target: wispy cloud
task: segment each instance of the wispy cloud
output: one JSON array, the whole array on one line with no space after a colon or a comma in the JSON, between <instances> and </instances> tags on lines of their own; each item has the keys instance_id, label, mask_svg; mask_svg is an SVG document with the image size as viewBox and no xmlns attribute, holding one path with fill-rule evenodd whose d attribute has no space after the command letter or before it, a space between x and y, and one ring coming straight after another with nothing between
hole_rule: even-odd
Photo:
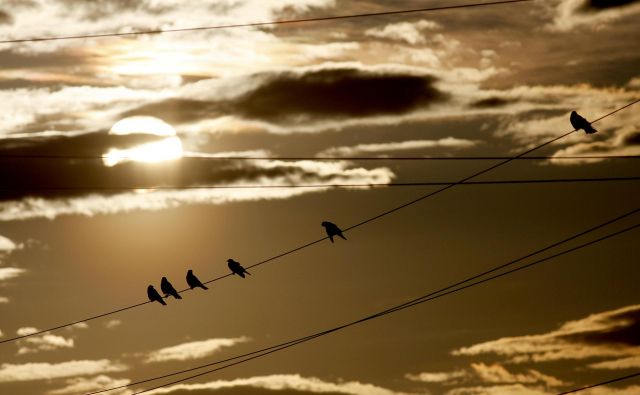
<instances>
[{"instance_id":1,"label":"wispy cloud","mask_svg":"<svg viewBox=\"0 0 640 395\"><path fill-rule=\"evenodd\" d=\"M118 379L105 375L100 375L95 377L87 378L80 377L66 380L67 386L47 392L48 395L63 395L87 393L120 386L127 385L132 381L128 379ZM119 390L111 391L109 393L117 395L127 395L132 393L133 391L126 389Z\"/></svg>"},{"instance_id":2,"label":"wispy cloud","mask_svg":"<svg viewBox=\"0 0 640 395\"><path fill-rule=\"evenodd\" d=\"M251 340L246 337L240 337L238 338L218 338L184 343L150 352L147 355L145 361L149 363L157 362L176 361L183 361L204 358L213 354L224 348L231 347Z\"/></svg>"},{"instance_id":3,"label":"wispy cloud","mask_svg":"<svg viewBox=\"0 0 640 395\"><path fill-rule=\"evenodd\" d=\"M552 6L553 23L548 26L553 30L564 31L568 31L581 26L587 26L593 29L598 29L615 20L624 17L628 17L640 13L640 5L637 0L615 1L585 0L556 0Z\"/></svg>"},{"instance_id":4,"label":"wispy cloud","mask_svg":"<svg viewBox=\"0 0 640 395\"><path fill-rule=\"evenodd\" d=\"M220 380L201 384L180 384L157 390L151 391L150 394L169 394L173 392L183 392L187 393L192 392L212 391L234 388L244 388L263 389L268 393L273 393L273 391L284 391L289 390L312 393L329 393L355 395L401 395L401 393L388 389L370 384L353 381L336 383L324 381L320 379L311 377L309 378L298 375L273 375L238 379L227 381Z\"/></svg>"},{"instance_id":5,"label":"wispy cloud","mask_svg":"<svg viewBox=\"0 0 640 395\"><path fill-rule=\"evenodd\" d=\"M333 147L325 150L318 154L318 156L350 156L362 154L381 153L386 152L410 150L416 150L430 148L471 148L479 143L476 141L451 137L434 140L412 140L397 142L374 143L366 144L360 144L353 146L349 146Z\"/></svg>"},{"instance_id":6,"label":"wispy cloud","mask_svg":"<svg viewBox=\"0 0 640 395\"><path fill-rule=\"evenodd\" d=\"M406 378L413 381L417 381L429 383L449 383L468 376L470 372L462 369L449 372L423 372L416 374L409 374L405 375Z\"/></svg>"},{"instance_id":7,"label":"wispy cloud","mask_svg":"<svg viewBox=\"0 0 640 395\"><path fill-rule=\"evenodd\" d=\"M43 351L50 351L67 348L74 348L74 340L71 338L65 338L65 337L48 333L44 333L44 334L17 340L18 350L17 354L20 355L36 353ZM20 336L30 335L37 332L38 328L28 327L24 327L17 330L17 335Z\"/></svg>"},{"instance_id":8,"label":"wispy cloud","mask_svg":"<svg viewBox=\"0 0 640 395\"><path fill-rule=\"evenodd\" d=\"M25 269L9 267L10 268L0 268L0 281L4 281L15 278L25 273L26 271Z\"/></svg>"},{"instance_id":9,"label":"wispy cloud","mask_svg":"<svg viewBox=\"0 0 640 395\"><path fill-rule=\"evenodd\" d=\"M89 375L94 375L109 372L119 372L128 369L125 365L118 363L114 363L107 359L99 360L76 360L58 363L37 363L11 364L7 363L0 365L0 382L15 382L44 380Z\"/></svg>"},{"instance_id":10,"label":"wispy cloud","mask_svg":"<svg viewBox=\"0 0 640 395\"><path fill-rule=\"evenodd\" d=\"M640 305L634 305L591 315L585 318L564 323L560 328L544 334L513 337L507 337L466 347L453 351L453 355L474 356L484 354L495 354L507 357L510 362L515 363L569 360L582 360L592 358L606 358L637 357L640 353L640 346L632 328L636 328L640 320Z\"/></svg>"},{"instance_id":11,"label":"wispy cloud","mask_svg":"<svg viewBox=\"0 0 640 395\"><path fill-rule=\"evenodd\" d=\"M421 20L414 22L402 22L389 24L380 28L372 28L365 31L365 35L372 37L388 39L407 43L413 45L426 43L426 39L423 35L423 31L428 30L436 30L442 27L436 22L428 20Z\"/></svg>"}]
</instances>

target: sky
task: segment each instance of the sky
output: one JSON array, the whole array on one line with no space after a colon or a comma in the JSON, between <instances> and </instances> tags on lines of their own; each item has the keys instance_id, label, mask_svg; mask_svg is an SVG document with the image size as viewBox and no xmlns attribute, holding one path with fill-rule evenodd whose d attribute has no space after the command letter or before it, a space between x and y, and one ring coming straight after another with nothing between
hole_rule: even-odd
<instances>
[{"instance_id":1,"label":"sky","mask_svg":"<svg viewBox=\"0 0 640 395\"><path fill-rule=\"evenodd\" d=\"M357 157L432 156L513 156L573 129L568 118L573 109L591 121L640 98L639 0L539 0L525 3L306 23L147 35L0 44L0 341L147 301L147 285L159 286L163 275L182 290L188 268L204 281L228 274L227 258L248 266L325 236L321 221L331 221L345 228L438 189L434 185L396 188L301 188L207 189L202 186L243 186L455 182L496 163L488 160L409 161L340 159ZM83 323L0 344L0 392L16 394L80 394L123 385L264 348L367 316L522 256L637 208L638 181L458 186L345 233L348 240L324 241L254 268L246 279L230 276L161 304L153 303ZM640 371L639 231L634 230L505 277L233 367L149 392L153 394L412 395L548 395ZM461 0L398 1L290 0L139 0L5 0L0 3L0 40L183 28L466 4ZM551 159L514 161L481 176L478 181L639 176L635 159L552 159L557 156L640 155L640 107L632 106L596 123L596 135L578 131L533 153ZM637 378L583 392L590 395L640 394ZM571 247L638 223L640 213L567 244ZM172 381L167 379L110 392L124 395ZM332 156L331 161L278 158ZM225 160L216 157L260 157L264 160Z\"/></svg>"}]
</instances>

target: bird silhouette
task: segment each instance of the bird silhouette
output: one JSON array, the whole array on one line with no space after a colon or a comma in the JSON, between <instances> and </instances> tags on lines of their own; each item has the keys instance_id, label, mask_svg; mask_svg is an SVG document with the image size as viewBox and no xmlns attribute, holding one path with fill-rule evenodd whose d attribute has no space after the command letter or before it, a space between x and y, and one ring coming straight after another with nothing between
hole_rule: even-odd
<instances>
[{"instance_id":1,"label":"bird silhouette","mask_svg":"<svg viewBox=\"0 0 640 395\"><path fill-rule=\"evenodd\" d=\"M342 230L336 225L333 223L327 221L323 221L321 224L325 229L328 236L331 242L333 243L334 241L333 237L338 236L344 239L345 240L347 240L345 236L342 234Z\"/></svg>"},{"instance_id":2,"label":"bird silhouette","mask_svg":"<svg viewBox=\"0 0 640 395\"><path fill-rule=\"evenodd\" d=\"M228 259L227 261L229 269L231 270L233 274L236 274L243 278L245 278L245 274L250 275L250 274L239 262L235 261L232 259Z\"/></svg>"},{"instance_id":3,"label":"bird silhouette","mask_svg":"<svg viewBox=\"0 0 640 395\"><path fill-rule=\"evenodd\" d=\"M177 291L168 280L166 277L163 277L161 281L161 288L162 292L166 295L170 295L177 299L182 299L182 298Z\"/></svg>"},{"instance_id":4,"label":"bird silhouette","mask_svg":"<svg viewBox=\"0 0 640 395\"><path fill-rule=\"evenodd\" d=\"M186 279L187 283L191 289L196 288L194 287L199 287L205 290L209 289L194 275L192 270L190 268L187 273Z\"/></svg>"},{"instance_id":5,"label":"bird silhouette","mask_svg":"<svg viewBox=\"0 0 640 395\"><path fill-rule=\"evenodd\" d=\"M571 124L576 130L580 130L580 129L584 130L586 134L592 134L598 131L583 117L579 115L576 111L572 111L570 116L570 120Z\"/></svg>"},{"instance_id":6,"label":"bird silhouette","mask_svg":"<svg viewBox=\"0 0 640 395\"><path fill-rule=\"evenodd\" d=\"M148 299L152 302L156 301L162 304L162 305L166 305L166 303L158 292L153 286L154 285L149 285L147 289Z\"/></svg>"}]
</instances>

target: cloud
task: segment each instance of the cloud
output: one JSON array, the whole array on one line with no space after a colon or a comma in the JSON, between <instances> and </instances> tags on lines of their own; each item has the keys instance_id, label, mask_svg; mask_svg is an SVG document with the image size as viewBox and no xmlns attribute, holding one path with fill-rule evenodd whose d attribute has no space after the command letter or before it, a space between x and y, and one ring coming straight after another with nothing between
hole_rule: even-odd
<instances>
[{"instance_id":1,"label":"cloud","mask_svg":"<svg viewBox=\"0 0 640 395\"><path fill-rule=\"evenodd\" d=\"M183 361L204 358L216 353L222 349L227 347L231 347L250 340L246 337L240 337L238 338L222 338L210 339L185 343L174 346L164 348L151 352L147 354L145 362L152 363L156 362L177 361Z\"/></svg>"},{"instance_id":2,"label":"cloud","mask_svg":"<svg viewBox=\"0 0 640 395\"><path fill-rule=\"evenodd\" d=\"M519 373L515 374L510 372L501 365L496 363L489 365L482 363L472 363L471 366L473 371L482 382L487 383L540 383L544 384L548 387L554 387L566 385L566 383L552 376L547 375L535 370L531 369L524 373Z\"/></svg>"},{"instance_id":3,"label":"cloud","mask_svg":"<svg viewBox=\"0 0 640 395\"><path fill-rule=\"evenodd\" d=\"M36 353L43 351L51 351L66 348L74 348L74 340L65 338L65 337L57 335L53 335L47 332L41 335L20 339L16 342L19 348L17 354L20 355ZM17 330L17 336L26 336L38 332L38 329L33 327L22 327Z\"/></svg>"},{"instance_id":4,"label":"cloud","mask_svg":"<svg viewBox=\"0 0 640 395\"><path fill-rule=\"evenodd\" d=\"M119 363L115 363L105 359L99 360L76 360L59 363L37 363L11 364L5 363L0 365L0 383L11 382L18 382L55 379L60 378L88 375L93 375L110 372L118 372L126 370L126 366Z\"/></svg>"},{"instance_id":5,"label":"cloud","mask_svg":"<svg viewBox=\"0 0 640 395\"><path fill-rule=\"evenodd\" d=\"M128 384L132 381L128 379L117 379L104 375L101 375L89 378L82 378L82 377L70 379L66 381L67 386L46 392L49 395L64 395L86 393L98 391L110 388L123 386ZM134 391L123 389L122 390L110 391L109 394L122 395L127 395L132 393Z\"/></svg>"},{"instance_id":6,"label":"cloud","mask_svg":"<svg viewBox=\"0 0 640 395\"><path fill-rule=\"evenodd\" d=\"M554 155L559 157L566 156L615 155L640 155L640 122L638 126L632 125L622 127L604 138L596 141L581 142L555 152ZM552 163L562 165L572 165L584 163L593 163L602 161L602 159L578 159L576 160L551 160Z\"/></svg>"},{"instance_id":7,"label":"cloud","mask_svg":"<svg viewBox=\"0 0 640 395\"><path fill-rule=\"evenodd\" d=\"M608 358L635 357L640 355L640 340L637 336L637 332L640 327L640 305L633 305L618 309L595 314L579 320L566 322L557 329L543 334L503 338L478 344L453 351L453 355L474 356L484 354L495 354L506 357L513 363L557 361L564 360L582 360L596 358Z\"/></svg>"},{"instance_id":8,"label":"cloud","mask_svg":"<svg viewBox=\"0 0 640 395\"><path fill-rule=\"evenodd\" d=\"M427 41L423 34L423 30L436 30L442 28L437 22L426 20L421 20L414 22L402 22L389 24L381 28L372 28L365 31L365 35L372 37L381 38L397 41L404 42L411 45L421 44L425 44Z\"/></svg>"},{"instance_id":9,"label":"cloud","mask_svg":"<svg viewBox=\"0 0 640 395\"><path fill-rule=\"evenodd\" d=\"M0 268L0 281L5 281L19 276L25 273L26 271L25 269L15 268Z\"/></svg>"},{"instance_id":10,"label":"cloud","mask_svg":"<svg viewBox=\"0 0 640 395\"><path fill-rule=\"evenodd\" d=\"M519 384L515 384L513 385L487 386L466 387L453 389L445 393L447 395L551 395L552 393L540 389L532 388Z\"/></svg>"},{"instance_id":11,"label":"cloud","mask_svg":"<svg viewBox=\"0 0 640 395\"><path fill-rule=\"evenodd\" d=\"M0 304L5 304L10 302L10 299L8 297L0 296ZM0 336L1 338L1 333Z\"/></svg>"},{"instance_id":12,"label":"cloud","mask_svg":"<svg viewBox=\"0 0 640 395\"><path fill-rule=\"evenodd\" d=\"M597 369L605 369L609 370L626 369L633 369L640 368L640 355L630 357L612 360L590 364L588 368Z\"/></svg>"},{"instance_id":13,"label":"cloud","mask_svg":"<svg viewBox=\"0 0 640 395\"><path fill-rule=\"evenodd\" d=\"M293 71L267 72L251 76L254 88L231 100L221 101L210 100L206 101L183 98L172 98L146 105L123 114L123 116L146 115L158 115L173 123L186 123L230 114L243 119L280 124L297 125L329 118L336 119L407 113L444 100L447 96L434 86L435 78L431 76L383 69L346 67L303 68Z\"/></svg>"},{"instance_id":14,"label":"cloud","mask_svg":"<svg viewBox=\"0 0 640 395\"><path fill-rule=\"evenodd\" d=\"M109 320L106 324L105 322L105 328L110 329L114 329L122 324L122 321L118 319L111 319L113 320Z\"/></svg>"},{"instance_id":15,"label":"cloud","mask_svg":"<svg viewBox=\"0 0 640 395\"><path fill-rule=\"evenodd\" d=\"M318 154L318 156L353 156L361 154L367 154L393 151L414 150L429 148L471 148L479 143L476 141L451 137L434 140L413 140L397 142L374 143L366 144L360 144L353 146L332 147Z\"/></svg>"},{"instance_id":16,"label":"cloud","mask_svg":"<svg viewBox=\"0 0 640 395\"><path fill-rule=\"evenodd\" d=\"M19 247L13 241L5 237L0 235L0 253L5 252L10 252L14 250Z\"/></svg>"},{"instance_id":17,"label":"cloud","mask_svg":"<svg viewBox=\"0 0 640 395\"><path fill-rule=\"evenodd\" d=\"M416 374L409 374L405 375L406 378L413 381L417 381L431 383L442 383L455 381L462 378L468 377L469 373L465 370L456 370L449 372L423 372Z\"/></svg>"},{"instance_id":18,"label":"cloud","mask_svg":"<svg viewBox=\"0 0 640 395\"><path fill-rule=\"evenodd\" d=\"M553 9L553 24L549 26L554 30L563 31L567 31L577 27L587 25L593 28L598 28L611 21L624 17L629 17L640 12L640 5L638 0L558 0Z\"/></svg>"},{"instance_id":19,"label":"cloud","mask_svg":"<svg viewBox=\"0 0 640 395\"><path fill-rule=\"evenodd\" d=\"M401 395L401 393L373 385L354 381L336 383L328 382L312 377L308 378L297 375L271 375L231 380L227 381L220 380L201 384L180 384L152 391L148 394L161 394L182 393L186 394L195 393L207 393L235 389L242 389L245 393L252 389L257 390L262 390L266 393L277 391L285 393L298 393L302 392L311 393L360 395Z\"/></svg>"}]
</instances>

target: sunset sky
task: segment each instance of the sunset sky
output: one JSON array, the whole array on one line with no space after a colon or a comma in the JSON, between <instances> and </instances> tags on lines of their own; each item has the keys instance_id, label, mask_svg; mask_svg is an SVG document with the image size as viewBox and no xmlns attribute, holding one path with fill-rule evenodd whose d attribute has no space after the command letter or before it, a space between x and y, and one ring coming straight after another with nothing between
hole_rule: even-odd
<instances>
[{"instance_id":1,"label":"sunset sky","mask_svg":"<svg viewBox=\"0 0 640 395\"><path fill-rule=\"evenodd\" d=\"M189 268L204 282L228 274L227 258L249 266L325 236L321 222L327 220L346 228L440 188L431 185L394 188L293 188L207 189L202 186L243 186L455 182L496 163L489 160L408 161L340 159L344 157L512 156L572 130L568 115L574 109L591 121L640 98L640 0L540 0L502 5L294 24L114 37L0 44L0 341L147 301L146 289L165 276L181 290ZM345 233L348 240L324 241L252 269L248 278L227 277L161 305L153 303L72 326L0 344L0 394L74 395L119 386L246 353L353 321L443 287L556 242L640 207L639 181L616 182L458 186ZM636 229L523 271L236 366L148 393L178 395L549 395L640 371L640 231ZM318 17L466 4L465 0L199 0L1 0L0 41L41 37L120 33ZM595 123L596 135L578 131L532 154L538 156L640 155L640 103ZM483 175L477 180L511 180L640 176L638 159L517 160ZM590 395L640 394L638 378L582 392ZM569 248L640 222L640 212L563 246ZM179 376L109 392L127 395L183 377ZM279 157L336 157L332 161L280 160ZM259 157L267 160L231 160L227 157Z\"/></svg>"}]
</instances>

